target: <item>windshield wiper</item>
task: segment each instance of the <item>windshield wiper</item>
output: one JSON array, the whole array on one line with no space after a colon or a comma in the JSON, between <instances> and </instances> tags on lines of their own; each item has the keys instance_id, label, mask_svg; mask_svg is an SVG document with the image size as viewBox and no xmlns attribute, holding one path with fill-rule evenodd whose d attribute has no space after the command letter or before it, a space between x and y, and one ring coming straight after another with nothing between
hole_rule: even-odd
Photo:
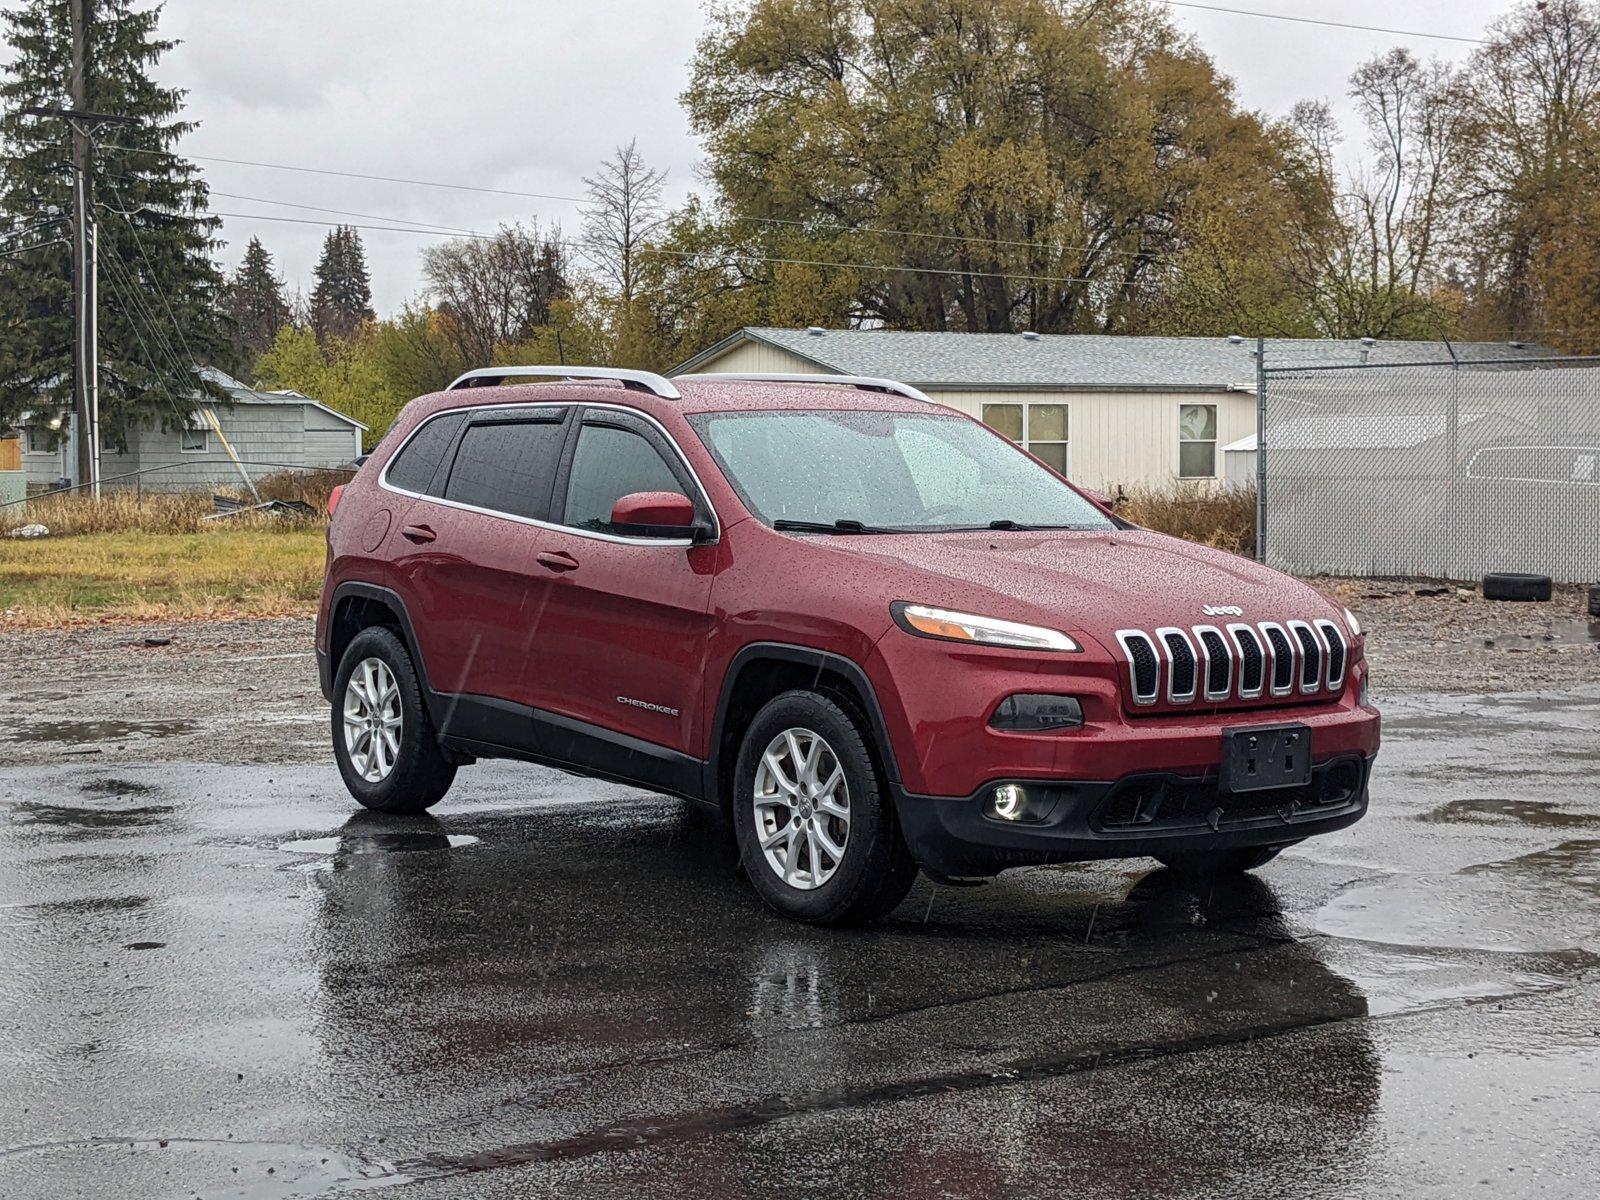
<instances>
[{"instance_id":1,"label":"windshield wiper","mask_svg":"<svg viewBox=\"0 0 1600 1200\"><path fill-rule=\"evenodd\" d=\"M1026 524L1007 518L992 520L986 527L991 530L1008 531L1044 531L1061 530L1086 531L1096 527L1079 524Z\"/></svg>"},{"instance_id":2,"label":"windshield wiper","mask_svg":"<svg viewBox=\"0 0 1600 1200\"><path fill-rule=\"evenodd\" d=\"M864 534L888 532L890 531L866 525L859 520L851 519L841 519L831 522L824 522L788 519L778 519L773 522L773 528L780 531L811 532L834 534Z\"/></svg>"}]
</instances>

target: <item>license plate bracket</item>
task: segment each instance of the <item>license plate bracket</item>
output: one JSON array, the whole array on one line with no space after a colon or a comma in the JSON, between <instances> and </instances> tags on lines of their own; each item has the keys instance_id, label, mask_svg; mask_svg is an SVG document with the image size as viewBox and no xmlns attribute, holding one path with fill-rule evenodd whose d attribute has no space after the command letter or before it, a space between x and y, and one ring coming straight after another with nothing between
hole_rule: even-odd
<instances>
[{"instance_id":1,"label":"license plate bracket","mask_svg":"<svg viewBox=\"0 0 1600 1200\"><path fill-rule=\"evenodd\" d=\"M1310 728L1300 722L1224 729L1221 768L1221 791L1234 794L1305 785L1310 781L1312 736Z\"/></svg>"}]
</instances>

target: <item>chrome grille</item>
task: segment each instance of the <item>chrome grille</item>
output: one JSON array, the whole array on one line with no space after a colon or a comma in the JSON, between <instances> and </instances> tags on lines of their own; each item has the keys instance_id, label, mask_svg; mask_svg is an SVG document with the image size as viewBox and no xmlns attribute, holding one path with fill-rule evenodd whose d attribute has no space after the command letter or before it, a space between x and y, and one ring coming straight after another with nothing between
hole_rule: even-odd
<instances>
[{"instance_id":1,"label":"chrome grille","mask_svg":"<svg viewBox=\"0 0 1600 1200\"><path fill-rule=\"evenodd\" d=\"M1229 624L1228 631L1233 639L1239 658L1239 696L1244 699L1259 697L1265 687L1265 655L1259 635L1251 626L1242 624Z\"/></svg>"},{"instance_id":2,"label":"chrome grille","mask_svg":"<svg viewBox=\"0 0 1600 1200\"><path fill-rule=\"evenodd\" d=\"M1287 632L1278 624L1263 622L1260 627L1269 647L1272 661L1270 691L1275 697L1289 694L1293 689L1296 665L1295 654Z\"/></svg>"},{"instance_id":3,"label":"chrome grille","mask_svg":"<svg viewBox=\"0 0 1600 1200\"><path fill-rule=\"evenodd\" d=\"M1340 692L1346 680L1350 651L1348 636L1338 624L1325 618L1311 622L1295 619L1281 622L1233 623L1226 626L1161 627L1149 633L1134 629L1117 631L1116 639L1128 664L1128 684L1133 704L1146 707L1162 700L1178 706L1202 701L1214 704Z\"/></svg>"},{"instance_id":4,"label":"chrome grille","mask_svg":"<svg viewBox=\"0 0 1600 1200\"><path fill-rule=\"evenodd\" d=\"M1302 621L1290 621L1287 626L1297 639L1301 650L1301 666L1299 676L1300 691L1307 694L1315 692L1322 683L1322 653L1320 639L1310 625Z\"/></svg>"},{"instance_id":5,"label":"chrome grille","mask_svg":"<svg viewBox=\"0 0 1600 1200\"><path fill-rule=\"evenodd\" d=\"M1348 652L1343 632L1331 621L1324 619L1315 622L1315 627L1321 635L1326 646L1327 658L1326 686L1330 690L1337 690L1343 683Z\"/></svg>"},{"instance_id":6,"label":"chrome grille","mask_svg":"<svg viewBox=\"0 0 1600 1200\"><path fill-rule=\"evenodd\" d=\"M1166 651L1167 660L1169 665L1167 699L1173 703L1184 703L1194 700L1197 690L1197 662L1195 652L1186 632L1179 627L1159 628L1156 633Z\"/></svg>"},{"instance_id":7,"label":"chrome grille","mask_svg":"<svg viewBox=\"0 0 1600 1200\"><path fill-rule=\"evenodd\" d=\"M1147 705L1155 703L1159 695L1160 661L1153 640L1140 630L1122 630L1115 635L1129 661L1129 681L1134 704Z\"/></svg>"}]
</instances>

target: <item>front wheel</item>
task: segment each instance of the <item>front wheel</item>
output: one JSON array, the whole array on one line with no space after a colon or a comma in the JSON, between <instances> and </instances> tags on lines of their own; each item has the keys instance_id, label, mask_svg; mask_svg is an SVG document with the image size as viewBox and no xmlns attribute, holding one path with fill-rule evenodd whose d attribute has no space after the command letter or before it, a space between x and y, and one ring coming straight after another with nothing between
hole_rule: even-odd
<instances>
[{"instance_id":1,"label":"front wheel","mask_svg":"<svg viewBox=\"0 0 1600 1200\"><path fill-rule=\"evenodd\" d=\"M1285 847L1280 845L1204 851L1177 851L1153 856L1161 863L1178 874L1194 876L1219 876L1240 874L1260 867L1276 858Z\"/></svg>"},{"instance_id":2,"label":"front wheel","mask_svg":"<svg viewBox=\"0 0 1600 1200\"><path fill-rule=\"evenodd\" d=\"M874 920L899 905L918 873L880 775L869 751L863 721L831 698L804 690L782 693L761 709L745 733L736 765L731 803L735 833L745 871L764 902L786 917L819 924L847 924Z\"/></svg>"},{"instance_id":3,"label":"front wheel","mask_svg":"<svg viewBox=\"0 0 1600 1200\"><path fill-rule=\"evenodd\" d=\"M335 679L332 732L335 755L342 776L351 795L366 808L390 814L421 813L441 799L452 783L456 768L445 759L425 704L417 674L404 643L389 628L370 627L357 634L344 653Z\"/></svg>"}]
</instances>

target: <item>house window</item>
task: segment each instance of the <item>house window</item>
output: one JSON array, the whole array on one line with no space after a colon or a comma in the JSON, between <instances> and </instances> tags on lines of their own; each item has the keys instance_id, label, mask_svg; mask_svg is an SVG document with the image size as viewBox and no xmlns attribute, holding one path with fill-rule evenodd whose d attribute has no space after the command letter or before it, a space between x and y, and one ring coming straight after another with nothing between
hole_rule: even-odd
<instances>
[{"instance_id":1,"label":"house window","mask_svg":"<svg viewBox=\"0 0 1600 1200\"><path fill-rule=\"evenodd\" d=\"M1217 406L1196 404L1180 406L1179 447L1179 478L1213 478L1216 472Z\"/></svg>"},{"instance_id":2,"label":"house window","mask_svg":"<svg viewBox=\"0 0 1600 1200\"><path fill-rule=\"evenodd\" d=\"M209 451L209 430L203 427L194 429L186 428L180 429L180 450L184 453L205 453Z\"/></svg>"},{"instance_id":3,"label":"house window","mask_svg":"<svg viewBox=\"0 0 1600 1200\"><path fill-rule=\"evenodd\" d=\"M985 424L1028 450L1058 472L1066 475L1068 468L1069 422L1067 405L1052 403L1030 404L1002 404L984 404L981 416Z\"/></svg>"},{"instance_id":4,"label":"house window","mask_svg":"<svg viewBox=\"0 0 1600 1200\"><path fill-rule=\"evenodd\" d=\"M28 453L37 454L53 453L55 448L53 444L53 432L45 426L29 425L26 431L27 440L26 445Z\"/></svg>"}]
</instances>

